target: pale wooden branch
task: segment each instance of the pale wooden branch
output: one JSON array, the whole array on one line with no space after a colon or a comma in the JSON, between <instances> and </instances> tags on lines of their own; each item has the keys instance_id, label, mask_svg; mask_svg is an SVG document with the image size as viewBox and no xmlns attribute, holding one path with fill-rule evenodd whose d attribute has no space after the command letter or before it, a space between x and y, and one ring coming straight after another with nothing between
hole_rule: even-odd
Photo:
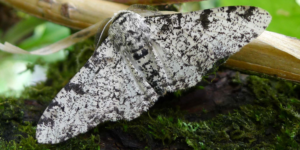
<instances>
[{"instance_id":1,"label":"pale wooden branch","mask_svg":"<svg viewBox=\"0 0 300 150\"><path fill-rule=\"evenodd\" d=\"M292 38L271 32L264 32L260 37L244 47L241 51L232 56L225 64L227 66L244 70L248 70L277 76L286 79L300 82L300 43L298 39ZM128 5L119 4L111 2L96 0L83 1L77 0L26 0L28 1L20 0L0 0L0 1L25 12L50 21L71 27L80 29L85 28L100 21L110 17L115 13L121 10L127 9Z\"/></svg>"},{"instance_id":2,"label":"pale wooden branch","mask_svg":"<svg viewBox=\"0 0 300 150\"><path fill-rule=\"evenodd\" d=\"M231 56L229 60L225 64L226 66L235 68L243 70L248 70L275 76L286 79L294 81L300 82L300 50L300 40L282 35L272 32L265 31L262 35L247 45L243 47L241 51Z\"/></svg>"},{"instance_id":3,"label":"pale wooden branch","mask_svg":"<svg viewBox=\"0 0 300 150\"><path fill-rule=\"evenodd\" d=\"M110 19L106 19L99 22L86 28L81 30L78 32L71 35L57 42L39 49L32 51L27 51L20 48L7 42L6 42L3 44L0 43L0 50L5 51L10 53L21 54L41 55L46 55L54 53L73 45L86 39L92 36L97 32L99 28L104 28L107 23L109 20ZM108 36L106 35L108 34L104 34L104 36L100 40L102 39L102 41L104 40L103 38ZM107 33L107 28L106 28L105 32L106 33Z\"/></svg>"},{"instance_id":4,"label":"pale wooden branch","mask_svg":"<svg viewBox=\"0 0 300 150\"><path fill-rule=\"evenodd\" d=\"M0 2L4 3L19 10L21 10L25 12L40 18L63 25L78 29L82 29L92 25L100 21L111 17L115 13L121 10L127 9L128 7L127 5L110 2L106 1L98 0L90 0L86 1L78 0L0 0Z\"/></svg>"},{"instance_id":5,"label":"pale wooden branch","mask_svg":"<svg viewBox=\"0 0 300 150\"><path fill-rule=\"evenodd\" d=\"M155 5L169 4L182 3L188 2L199 1L204 1L202 0L109 0L107 1L111 1L113 2L127 4L129 5L134 4L140 4Z\"/></svg>"}]
</instances>

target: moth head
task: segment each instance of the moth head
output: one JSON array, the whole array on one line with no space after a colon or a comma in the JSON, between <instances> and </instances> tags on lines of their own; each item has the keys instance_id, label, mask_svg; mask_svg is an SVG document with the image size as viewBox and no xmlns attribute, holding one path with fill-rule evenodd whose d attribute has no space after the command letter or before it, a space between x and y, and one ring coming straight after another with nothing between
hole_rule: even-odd
<instances>
[{"instance_id":1,"label":"moth head","mask_svg":"<svg viewBox=\"0 0 300 150\"><path fill-rule=\"evenodd\" d=\"M150 28L145 22L145 18L138 14L128 10L123 10L125 11L121 11L115 15L112 19L112 24L109 29L109 35L113 41L114 46L115 46L121 50L126 49L135 49L139 48L145 44L143 43L147 43L149 36L150 32Z\"/></svg>"}]
</instances>

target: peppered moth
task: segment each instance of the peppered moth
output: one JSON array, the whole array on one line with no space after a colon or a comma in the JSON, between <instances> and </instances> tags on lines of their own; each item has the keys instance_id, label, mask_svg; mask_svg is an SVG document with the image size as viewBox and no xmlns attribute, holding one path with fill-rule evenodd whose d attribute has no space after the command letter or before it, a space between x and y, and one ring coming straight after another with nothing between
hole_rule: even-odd
<instances>
[{"instance_id":1,"label":"peppered moth","mask_svg":"<svg viewBox=\"0 0 300 150\"><path fill-rule=\"evenodd\" d=\"M243 6L231 6L192 12L164 15L146 16L144 17L132 11L125 10L118 13L111 19L112 23L109 28L108 36L100 46L95 51L89 60L61 91L57 95L46 109L38 123L36 133L36 137L39 143L46 143L53 144L61 142L85 132L103 122L108 121L115 121L123 119L130 120L137 118L151 107L159 97L168 92L187 88L196 85L217 60L229 56L238 51L245 45L262 33L271 21L271 17L268 12L259 8Z\"/></svg>"}]
</instances>

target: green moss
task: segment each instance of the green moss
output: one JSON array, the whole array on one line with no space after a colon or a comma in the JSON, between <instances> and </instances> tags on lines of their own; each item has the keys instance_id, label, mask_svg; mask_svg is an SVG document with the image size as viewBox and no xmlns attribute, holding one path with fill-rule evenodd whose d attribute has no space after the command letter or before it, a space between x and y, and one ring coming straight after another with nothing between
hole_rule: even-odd
<instances>
[{"instance_id":1,"label":"green moss","mask_svg":"<svg viewBox=\"0 0 300 150\"><path fill-rule=\"evenodd\" d=\"M242 106L232 113L219 115L211 120L192 122L184 118L186 113L177 108L172 108L168 107L162 103L158 104L147 113L142 114L139 118L132 121L107 122L90 132L71 139L66 142L55 145L47 145L37 144L35 138L35 130L36 122L33 123L23 122L24 113L34 108L25 107L24 100L34 100L46 106L59 91L84 64L93 53L92 40L77 44L69 54L67 60L48 65L47 81L38 84L34 86L27 87L20 98L8 98L0 97L0 149L86 149L100 149L100 141L99 134L107 129L121 129L127 134L134 136L148 144L144 149L151 149L151 143L156 142L166 146L178 143L196 149L299 149L300 108L299 93L299 85L291 82L262 78L255 76L250 76L246 85L256 97L253 104ZM178 96L186 94L186 92L177 92ZM234 82L241 84L239 77ZM40 109L40 113L45 109ZM29 67L33 68L30 64Z\"/></svg>"},{"instance_id":2,"label":"green moss","mask_svg":"<svg viewBox=\"0 0 300 150\"><path fill-rule=\"evenodd\" d=\"M188 121L181 115L174 115L176 114L180 114L180 111L174 114L174 112L162 115L162 113L150 111L150 114L160 114L155 117L151 117L144 114L139 119L129 122L119 122L117 126L126 126L126 131L132 133L146 141L160 140L166 145L179 140L181 142L186 144L195 149L214 149L218 148L223 149L283 149L299 149L299 129L300 125L299 110L299 99L297 99L299 90L299 85L289 82L279 81L275 81L254 76L250 76L248 79L248 86L256 97L254 104L242 106L233 113L220 115L208 121L192 122Z\"/></svg>"}]
</instances>

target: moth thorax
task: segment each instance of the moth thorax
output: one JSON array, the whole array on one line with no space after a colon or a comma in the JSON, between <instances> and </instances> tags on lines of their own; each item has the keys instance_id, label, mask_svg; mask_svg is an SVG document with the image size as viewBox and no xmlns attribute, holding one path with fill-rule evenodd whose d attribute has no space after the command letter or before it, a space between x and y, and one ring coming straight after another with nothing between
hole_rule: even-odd
<instances>
[{"instance_id":1,"label":"moth thorax","mask_svg":"<svg viewBox=\"0 0 300 150\"><path fill-rule=\"evenodd\" d=\"M123 48L128 49L138 49L146 43L147 43L150 32L150 27L144 22L144 18L138 14L131 11L121 11L113 17L113 22L109 30L109 34L113 40L114 42L114 46L119 47L121 51Z\"/></svg>"}]
</instances>

